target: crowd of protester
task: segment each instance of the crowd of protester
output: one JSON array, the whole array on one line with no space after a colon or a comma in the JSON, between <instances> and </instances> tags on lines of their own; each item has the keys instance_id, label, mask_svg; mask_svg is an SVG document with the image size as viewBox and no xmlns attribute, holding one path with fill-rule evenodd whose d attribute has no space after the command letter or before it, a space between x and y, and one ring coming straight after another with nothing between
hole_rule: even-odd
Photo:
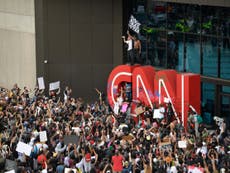
<instances>
[{"instance_id":1,"label":"crowd of protester","mask_svg":"<svg viewBox=\"0 0 230 173\"><path fill-rule=\"evenodd\" d=\"M163 118L154 119L152 109L145 106L139 122L135 122L129 108L124 112L119 110L119 114L115 114L108 104L100 91L96 89L99 95L99 99L92 103L87 103L81 98L73 98L71 89L67 87L63 92L57 91L51 91L46 96L45 92L37 87L33 90L26 88L21 89L15 84L11 90L1 89L0 96L0 163L0 170L7 171L5 167L6 161L9 160L16 162L17 168L16 172L24 173L31 172L37 172L62 173L69 168L67 172L88 173L132 173L137 173L141 172L148 173L171 173L204 172L209 173L226 172L230 172L230 131L226 128L226 124L223 119L218 119L215 127L212 131L206 129L202 122L198 120L196 113L192 109L188 121L188 129L184 128L171 114L169 119L169 112L165 111ZM30 156L16 151L17 145L19 141L23 142L31 146L32 150ZM65 137L70 135L74 136L78 136L76 143L65 143ZM40 142L38 134L45 130L47 134L47 142ZM181 147L181 142L186 145Z\"/></svg>"}]
</instances>

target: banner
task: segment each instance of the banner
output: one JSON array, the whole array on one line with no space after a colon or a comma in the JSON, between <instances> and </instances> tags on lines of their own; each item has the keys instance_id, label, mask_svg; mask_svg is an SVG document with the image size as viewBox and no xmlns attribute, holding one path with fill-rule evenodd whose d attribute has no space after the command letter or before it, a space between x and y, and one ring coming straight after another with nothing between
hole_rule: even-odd
<instances>
[{"instance_id":1,"label":"banner","mask_svg":"<svg viewBox=\"0 0 230 173\"><path fill-rule=\"evenodd\" d=\"M139 30L141 24L139 22L132 14L130 17L130 19L128 25L130 29L131 29L137 33L139 33L140 28Z\"/></svg>"}]
</instances>

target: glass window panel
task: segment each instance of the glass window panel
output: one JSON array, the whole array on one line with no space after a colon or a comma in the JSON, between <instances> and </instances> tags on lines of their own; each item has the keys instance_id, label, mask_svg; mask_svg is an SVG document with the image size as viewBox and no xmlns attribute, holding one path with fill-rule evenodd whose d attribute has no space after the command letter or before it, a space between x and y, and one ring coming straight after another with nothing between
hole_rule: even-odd
<instances>
[{"instance_id":1,"label":"glass window panel","mask_svg":"<svg viewBox=\"0 0 230 173\"><path fill-rule=\"evenodd\" d=\"M226 93L230 93L230 87L228 86L223 86L222 89L222 91Z\"/></svg>"},{"instance_id":2,"label":"glass window panel","mask_svg":"<svg viewBox=\"0 0 230 173\"><path fill-rule=\"evenodd\" d=\"M204 122L208 123L206 124L211 124L213 123L212 118L214 115L215 94L215 86L214 84L206 83L202 83L202 113Z\"/></svg>"},{"instance_id":3,"label":"glass window panel","mask_svg":"<svg viewBox=\"0 0 230 173\"><path fill-rule=\"evenodd\" d=\"M166 68L167 59L166 58L166 46L167 42L166 37L166 32L164 31L157 31L152 34L149 41L150 43L148 47L149 53L148 59L151 63L152 65Z\"/></svg>"},{"instance_id":4,"label":"glass window panel","mask_svg":"<svg viewBox=\"0 0 230 173\"><path fill-rule=\"evenodd\" d=\"M215 7L206 6L202 6L202 34L211 34L216 35L216 32L214 24L216 20L214 17L216 12Z\"/></svg>"},{"instance_id":5,"label":"glass window panel","mask_svg":"<svg viewBox=\"0 0 230 173\"><path fill-rule=\"evenodd\" d=\"M230 39L223 38L225 39L223 40L222 41L222 45L226 44L224 48L224 46L221 47L221 51L220 56L221 54L220 63L220 77L226 79L230 79L230 47L227 46L230 46Z\"/></svg>"},{"instance_id":6,"label":"glass window panel","mask_svg":"<svg viewBox=\"0 0 230 173\"><path fill-rule=\"evenodd\" d=\"M198 35L192 34L186 34L186 66L185 65L187 73L188 72L199 73L200 73L200 37Z\"/></svg>"},{"instance_id":7,"label":"glass window panel","mask_svg":"<svg viewBox=\"0 0 230 173\"><path fill-rule=\"evenodd\" d=\"M185 5L185 13L184 17L185 21L185 26L186 32L199 33L200 31L200 16L201 12L200 11L201 9L199 5L195 5L189 4L187 5Z\"/></svg>"},{"instance_id":8,"label":"glass window panel","mask_svg":"<svg viewBox=\"0 0 230 173\"><path fill-rule=\"evenodd\" d=\"M184 71L185 66L184 55L185 57L184 52L185 54L184 50L185 49L184 47L185 43L185 39L184 34L180 33L177 34L178 38L178 46L177 48L178 52L177 50L178 56L177 67L175 68L179 71Z\"/></svg>"},{"instance_id":9,"label":"glass window panel","mask_svg":"<svg viewBox=\"0 0 230 173\"><path fill-rule=\"evenodd\" d=\"M221 11L221 17L220 15L221 23L221 28L222 26L221 31L223 32L219 35L223 36L222 43L223 51L227 51L222 53L226 54L223 56L227 56L227 54L229 58L230 56L229 50L230 48L230 12L229 8L222 8Z\"/></svg>"},{"instance_id":10,"label":"glass window panel","mask_svg":"<svg viewBox=\"0 0 230 173\"><path fill-rule=\"evenodd\" d=\"M168 3L167 25L167 28L170 29L179 31L183 31L185 28L184 14L185 10L185 5L183 4L172 3Z\"/></svg>"},{"instance_id":11,"label":"glass window panel","mask_svg":"<svg viewBox=\"0 0 230 173\"><path fill-rule=\"evenodd\" d=\"M164 28L166 27L167 15L167 4L166 2L154 1L148 1L148 10L151 22L154 27L160 28Z\"/></svg>"},{"instance_id":12,"label":"glass window panel","mask_svg":"<svg viewBox=\"0 0 230 173\"><path fill-rule=\"evenodd\" d=\"M168 31L167 36L167 68L172 69L176 69L178 65L178 44L181 38L178 36L179 34L172 31Z\"/></svg>"},{"instance_id":13,"label":"glass window panel","mask_svg":"<svg viewBox=\"0 0 230 173\"><path fill-rule=\"evenodd\" d=\"M218 56L217 39L214 37L203 37L202 47L203 49L203 75L217 77L218 69Z\"/></svg>"},{"instance_id":14,"label":"glass window panel","mask_svg":"<svg viewBox=\"0 0 230 173\"><path fill-rule=\"evenodd\" d=\"M228 96L222 96L222 100L221 111L221 116L223 116L227 117L228 116L229 118L230 112L230 97Z\"/></svg>"}]
</instances>

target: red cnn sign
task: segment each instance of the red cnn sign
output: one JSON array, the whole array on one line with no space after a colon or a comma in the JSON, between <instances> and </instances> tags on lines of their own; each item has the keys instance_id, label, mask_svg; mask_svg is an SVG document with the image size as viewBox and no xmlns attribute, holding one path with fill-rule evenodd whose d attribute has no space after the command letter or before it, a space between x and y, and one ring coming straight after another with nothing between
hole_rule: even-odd
<instances>
[{"instance_id":1,"label":"red cnn sign","mask_svg":"<svg viewBox=\"0 0 230 173\"><path fill-rule=\"evenodd\" d=\"M187 127L187 120L189 108L190 104L194 108L199 115L200 113L200 75L191 73L178 73L174 70L167 70L155 71L154 67L150 66L141 66L137 65L135 66L125 65L121 65L114 68L110 74L108 79L107 88L107 93L109 104L113 109L115 102L119 87L123 82L127 82L132 83L132 99L141 101L147 106L153 107L153 103L163 104L165 102L170 102L175 115L177 117L181 120L184 126Z\"/></svg>"}]
</instances>

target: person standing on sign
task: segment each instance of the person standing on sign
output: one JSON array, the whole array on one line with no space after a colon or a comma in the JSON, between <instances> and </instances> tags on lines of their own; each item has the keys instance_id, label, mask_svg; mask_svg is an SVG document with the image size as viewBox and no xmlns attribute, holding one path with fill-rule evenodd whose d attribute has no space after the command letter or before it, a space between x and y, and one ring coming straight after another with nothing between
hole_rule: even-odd
<instances>
[{"instance_id":1,"label":"person standing on sign","mask_svg":"<svg viewBox=\"0 0 230 173\"><path fill-rule=\"evenodd\" d=\"M126 41L125 36L122 36L123 40L123 42L127 44L128 46L127 50L127 54L128 62L130 62L132 66L133 63L134 65L134 52L133 54L134 46L134 42L133 38L129 32L128 30L127 33L128 36Z\"/></svg>"}]
</instances>

